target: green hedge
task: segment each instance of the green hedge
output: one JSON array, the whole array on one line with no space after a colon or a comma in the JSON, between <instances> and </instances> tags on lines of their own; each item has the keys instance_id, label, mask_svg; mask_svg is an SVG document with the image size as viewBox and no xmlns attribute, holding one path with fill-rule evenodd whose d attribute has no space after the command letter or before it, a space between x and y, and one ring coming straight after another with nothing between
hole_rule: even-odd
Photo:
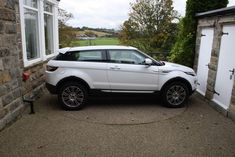
<instances>
[{"instance_id":1,"label":"green hedge","mask_svg":"<svg viewBox=\"0 0 235 157\"><path fill-rule=\"evenodd\" d=\"M207 0L209 1L201 0L187 0L186 9L186 15L181 21L179 25L179 31L178 35L177 40L171 51L170 55L168 58L170 61L182 64L190 67L194 67L193 66L195 51L196 36L197 26L197 21L196 16L195 18L196 13L203 12L216 9L222 8L227 6L228 2L228 0Z\"/></svg>"}]
</instances>

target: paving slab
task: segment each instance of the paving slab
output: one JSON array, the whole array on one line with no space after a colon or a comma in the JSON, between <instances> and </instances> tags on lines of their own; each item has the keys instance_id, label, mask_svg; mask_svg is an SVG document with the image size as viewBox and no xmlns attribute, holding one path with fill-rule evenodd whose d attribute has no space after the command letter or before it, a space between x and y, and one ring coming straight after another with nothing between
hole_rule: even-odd
<instances>
[{"instance_id":1,"label":"paving slab","mask_svg":"<svg viewBox=\"0 0 235 157\"><path fill-rule=\"evenodd\" d=\"M151 97L138 95L130 96L101 96L91 98L87 105L87 107L80 111L64 111L58 106L58 102L56 97L46 93L42 98L35 103L36 115L29 115L27 111L20 120L4 130L0 134L0 157L32 157L36 156L51 157L61 157L59 156L72 157L107 157L132 157L154 157L159 156L168 157L172 156L189 157L207 156L216 157L235 157L235 124L229 119L218 113L202 100L195 95L190 98L187 107L179 109L171 109L163 107L159 98L152 96Z\"/></svg>"}]
</instances>

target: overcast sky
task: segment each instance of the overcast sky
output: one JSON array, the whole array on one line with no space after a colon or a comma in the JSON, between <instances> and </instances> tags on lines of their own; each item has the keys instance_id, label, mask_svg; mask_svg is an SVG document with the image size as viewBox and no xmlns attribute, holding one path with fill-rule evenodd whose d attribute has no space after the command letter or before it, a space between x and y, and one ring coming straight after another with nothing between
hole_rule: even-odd
<instances>
[{"instance_id":1,"label":"overcast sky","mask_svg":"<svg viewBox=\"0 0 235 157\"><path fill-rule=\"evenodd\" d=\"M74 18L67 23L70 25L76 27L82 27L84 26L98 28L111 28L118 29L121 24L127 19L128 19L128 14L130 10L130 3L136 1L134 0L61 0L59 6L74 15ZM185 10L186 0L173 0L175 9L176 10L183 16L185 15ZM230 0L229 6L235 5L235 0Z\"/></svg>"}]
</instances>

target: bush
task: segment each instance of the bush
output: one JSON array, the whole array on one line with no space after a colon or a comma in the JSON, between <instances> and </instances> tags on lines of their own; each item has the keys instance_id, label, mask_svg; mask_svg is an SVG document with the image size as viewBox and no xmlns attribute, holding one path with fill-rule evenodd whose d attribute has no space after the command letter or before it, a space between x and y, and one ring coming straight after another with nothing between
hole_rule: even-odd
<instances>
[{"instance_id":1,"label":"bush","mask_svg":"<svg viewBox=\"0 0 235 157\"><path fill-rule=\"evenodd\" d=\"M172 49L169 57L168 58L170 61L182 64L190 67L194 67L193 66L195 51L196 36L197 26L197 21L196 16L195 18L196 13L203 12L216 9L222 8L227 6L228 2L228 0L212 0L208 1L202 0L187 0L186 11L186 15L181 21L179 25L179 32L176 43L175 44Z\"/></svg>"}]
</instances>

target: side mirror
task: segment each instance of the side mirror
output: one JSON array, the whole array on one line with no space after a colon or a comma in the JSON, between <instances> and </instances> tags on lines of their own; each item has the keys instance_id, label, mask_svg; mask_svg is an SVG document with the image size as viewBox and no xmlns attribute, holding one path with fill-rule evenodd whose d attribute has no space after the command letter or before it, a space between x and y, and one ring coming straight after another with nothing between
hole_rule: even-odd
<instances>
[{"instance_id":1,"label":"side mirror","mask_svg":"<svg viewBox=\"0 0 235 157\"><path fill-rule=\"evenodd\" d=\"M145 65L151 66L153 62L151 59L147 58L145 60Z\"/></svg>"}]
</instances>

